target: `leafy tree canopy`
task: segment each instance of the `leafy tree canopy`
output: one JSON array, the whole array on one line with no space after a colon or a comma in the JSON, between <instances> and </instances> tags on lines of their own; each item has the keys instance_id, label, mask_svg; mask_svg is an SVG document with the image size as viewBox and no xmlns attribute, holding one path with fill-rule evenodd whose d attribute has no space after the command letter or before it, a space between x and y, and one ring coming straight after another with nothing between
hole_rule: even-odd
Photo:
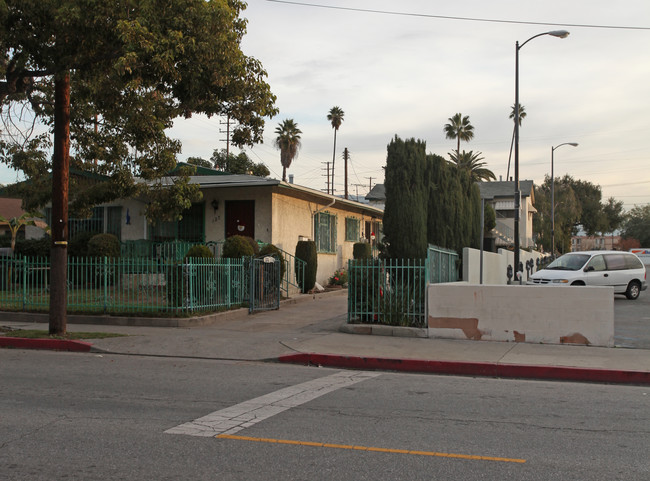
<instances>
[{"instance_id":1,"label":"leafy tree canopy","mask_svg":"<svg viewBox=\"0 0 650 481\"><path fill-rule=\"evenodd\" d=\"M270 175L269 169L261 162L256 164L250 159L246 153L242 151L236 155L232 153L227 153L225 149L215 149L211 158L212 163L209 167L213 167L218 170L234 174L244 174L253 175L261 177L266 177Z\"/></svg>"},{"instance_id":2,"label":"leafy tree canopy","mask_svg":"<svg viewBox=\"0 0 650 481\"><path fill-rule=\"evenodd\" d=\"M628 212L625 218L622 230L623 237L627 239L635 239L639 241L641 247L646 247L650 246L650 205L646 205L644 206L636 206Z\"/></svg>"},{"instance_id":3,"label":"leafy tree canopy","mask_svg":"<svg viewBox=\"0 0 650 481\"><path fill-rule=\"evenodd\" d=\"M600 186L585 181L577 180L568 175L555 180L554 194L555 198L555 236L556 248L562 253L570 250L571 235L576 235L581 226L588 235L611 233L620 227L623 221L623 203L611 197L603 204ZM551 179L547 176L543 184L535 187L535 206L538 212L534 219L533 228L538 237L537 242L550 252L551 244Z\"/></svg>"},{"instance_id":4,"label":"leafy tree canopy","mask_svg":"<svg viewBox=\"0 0 650 481\"><path fill-rule=\"evenodd\" d=\"M152 219L176 218L184 206L199 196L198 189L187 184L187 176L176 177L171 199L183 201L169 209L154 205L161 197L160 177L175 166L181 143L168 137L166 132L175 118L201 113L208 115L229 115L238 122L231 139L235 145L251 145L262 141L264 118L276 115L275 98L265 80L266 74L259 61L243 54L240 46L247 22L240 15L246 4L239 0L126 0L117 2L98 0L4 0L0 5L0 98L4 122L0 160L25 174L29 187L25 206L29 211L46 203L51 192L52 134L57 123L54 113L54 80L70 74L70 124L71 167L104 176L104 182L76 182L72 177L70 187L71 208L82 211L90 205L132 195L144 195L152 199L147 215ZM135 183L136 176L148 181Z\"/></svg>"}]
</instances>

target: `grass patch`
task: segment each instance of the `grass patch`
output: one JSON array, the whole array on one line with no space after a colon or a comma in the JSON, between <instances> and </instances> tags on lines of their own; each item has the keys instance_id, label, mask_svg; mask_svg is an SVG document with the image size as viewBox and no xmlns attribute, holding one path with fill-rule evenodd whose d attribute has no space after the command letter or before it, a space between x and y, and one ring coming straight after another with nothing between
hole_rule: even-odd
<instances>
[{"instance_id":1,"label":"grass patch","mask_svg":"<svg viewBox=\"0 0 650 481\"><path fill-rule=\"evenodd\" d=\"M128 335L117 333L95 332L69 332L64 336L51 336L48 331L44 330L26 329L12 329L4 327L0 327L0 336L7 337L12 337L34 339L59 339L72 340L95 339L100 339L116 337L125 337Z\"/></svg>"}]
</instances>

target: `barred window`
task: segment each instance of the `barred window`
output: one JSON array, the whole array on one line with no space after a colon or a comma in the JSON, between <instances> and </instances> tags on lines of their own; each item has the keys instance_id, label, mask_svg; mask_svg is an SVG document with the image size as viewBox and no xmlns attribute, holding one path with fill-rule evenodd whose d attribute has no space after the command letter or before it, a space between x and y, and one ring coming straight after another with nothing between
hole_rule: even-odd
<instances>
[{"instance_id":1,"label":"barred window","mask_svg":"<svg viewBox=\"0 0 650 481\"><path fill-rule=\"evenodd\" d=\"M336 253L336 244L337 232L336 228L337 222L337 216L324 212L315 214L314 219L314 238L318 252L331 253Z\"/></svg>"}]
</instances>

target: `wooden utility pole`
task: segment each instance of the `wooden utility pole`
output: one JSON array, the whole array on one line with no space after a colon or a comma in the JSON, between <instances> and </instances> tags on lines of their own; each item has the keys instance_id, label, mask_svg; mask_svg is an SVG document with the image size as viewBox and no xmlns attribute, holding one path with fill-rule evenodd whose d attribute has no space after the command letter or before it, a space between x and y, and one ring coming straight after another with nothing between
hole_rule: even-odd
<instances>
[{"instance_id":1,"label":"wooden utility pole","mask_svg":"<svg viewBox=\"0 0 650 481\"><path fill-rule=\"evenodd\" d=\"M50 291L49 330L50 335L65 335L67 330L67 255L68 233L68 203L69 169L70 127L70 73L66 71L55 76L54 146L52 172L52 214L51 229L52 235Z\"/></svg>"},{"instance_id":2,"label":"wooden utility pole","mask_svg":"<svg viewBox=\"0 0 650 481\"><path fill-rule=\"evenodd\" d=\"M348 168L349 152L347 146L344 150L345 171L344 176L344 181L345 185L344 190L344 198L347 199L349 198L348 193Z\"/></svg>"}]
</instances>

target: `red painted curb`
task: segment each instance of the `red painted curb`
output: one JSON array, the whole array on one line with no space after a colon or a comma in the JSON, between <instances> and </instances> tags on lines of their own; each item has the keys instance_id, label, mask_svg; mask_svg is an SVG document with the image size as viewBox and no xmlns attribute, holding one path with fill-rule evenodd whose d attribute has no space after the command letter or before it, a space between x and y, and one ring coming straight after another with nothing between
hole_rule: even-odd
<instances>
[{"instance_id":1,"label":"red painted curb","mask_svg":"<svg viewBox=\"0 0 650 481\"><path fill-rule=\"evenodd\" d=\"M82 352L89 352L92 346L90 343L72 340L45 339L33 339L13 337L0 337L0 347L10 347L20 349L38 349L63 351Z\"/></svg>"},{"instance_id":2,"label":"red painted curb","mask_svg":"<svg viewBox=\"0 0 650 481\"><path fill-rule=\"evenodd\" d=\"M278 358L278 362L355 369L384 370L424 373L512 378L598 382L610 383L650 385L650 372L551 366L516 365L479 362L445 361L376 358L306 353L299 353L282 356Z\"/></svg>"}]
</instances>

